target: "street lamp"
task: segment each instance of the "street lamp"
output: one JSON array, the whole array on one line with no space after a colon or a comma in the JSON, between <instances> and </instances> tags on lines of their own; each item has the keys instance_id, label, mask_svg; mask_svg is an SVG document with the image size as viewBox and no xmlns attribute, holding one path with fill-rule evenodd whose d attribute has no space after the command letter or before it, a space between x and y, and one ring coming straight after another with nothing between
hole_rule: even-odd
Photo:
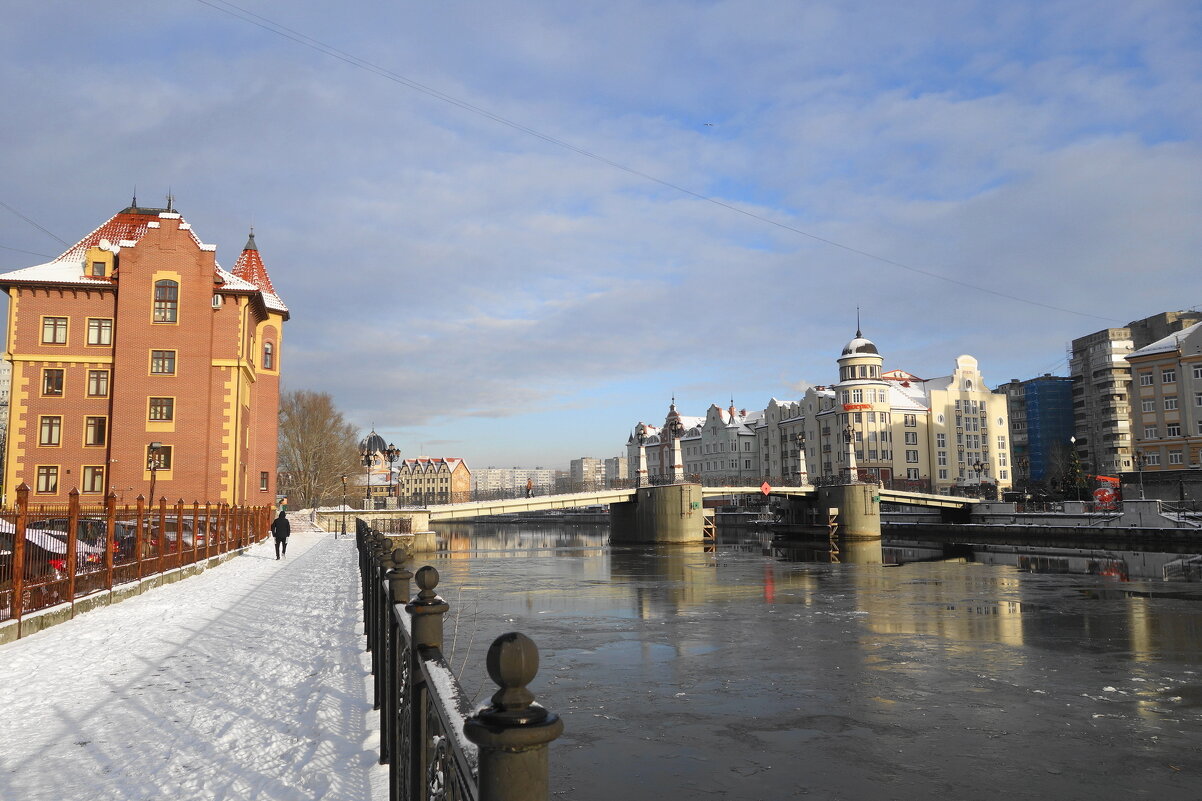
<instances>
[{"instance_id":1,"label":"street lamp","mask_svg":"<svg viewBox=\"0 0 1202 801\"><path fill-rule=\"evenodd\" d=\"M383 455L389 466L388 481L388 496L392 497L392 491L393 465L401 455L401 451L393 444L390 443L388 447L384 450Z\"/></svg>"},{"instance_id":2,"label":"street lamp","mask_svg":"<svg viewBox=\"0 0 1202 801\"><path fill-rule=\"evenodd\" d=\"M342 489L342 536L346 537L346 508L347 480L347 475L343 473L341 477ZM335 537L337 540L337 532Z\"/></svg>"},{"instance_id":3,"label":"street lamp","mask_svg":"<svg viewBox=\"0 0 1202 801\"><path fill-rule=\"evenodd\" d=\"M972 467L977 476L977 496L978 498L982 497L982 488L981 484L982 474L988 466L979 460L972 465Z\"/></svg>"},{"instance_id":4,"label":"street lamp","mask_svg":"<svg viewBox=\"0 0 1202 801\"><path fill-rule=\"evenodd\" d=\"M147 466L151 473L150 494L150 504L154 504L155 485L160 464L159 456L162 450L163 446L161 442L151 442L148 447Z\"/></svg>"},{"instance_id":5,"label":"street lamp","mask_svg":"<svg viewBox=\"0 0 1202 801\"><path fill-rule=\"evenodd\" d=\"M366 441L360 453L365 470L366 485L365 486L365 503L364 510L371 509L371 467L373 463L373 455Z\"/></svg>"},{"instance_id":6,"label":"street lamp","mask_svg":"<svg viewBox=\"0 0 1202 801\"><path fill-rule=\"evenodd\" d=\"M854 432L850 423L848 423L843 430L843 434L847 464L847 483L855 483L857 476L857 468L855 460L855 453L853 441Z\"/></svg>"},{"instance_id":7,"label":"street lamp","mask_svg":"<svg viewBox=\"0 0 1202 801\"><path fill-rule=\"evenodd\" d=\"M1079 502L1081 499L1081 473L1079 456L1076 449L1075 444L1077 440L1075 435L1071 435L1069 439L1072 452L1072 476L1076 498Z\"/></svg>"},{"instance_id":8,"label":"street lamp","mask_svg":"<svg viewBox=\"0 0 1202 801\"><path fill-rule=\"evenodd\" d=\"M1145 501L1145 496L1143 474L1144 457L1141 451L1137 450L1133 453L1133 459L1138 473L1140 490L1140 499Z\"/></svg>"},{"instance_id":9,"label":"street lamp","mask_svg":"<svg viewBox=\"0 0 1202 801\"><path fill-rule=\"evenodd\" d=\"M796 435L796 441L799 457L798 474L799 486L804 486L808 480L808 466L806 460L806 438L804 428L798 431Z\"/></svg>"}]
</instances>

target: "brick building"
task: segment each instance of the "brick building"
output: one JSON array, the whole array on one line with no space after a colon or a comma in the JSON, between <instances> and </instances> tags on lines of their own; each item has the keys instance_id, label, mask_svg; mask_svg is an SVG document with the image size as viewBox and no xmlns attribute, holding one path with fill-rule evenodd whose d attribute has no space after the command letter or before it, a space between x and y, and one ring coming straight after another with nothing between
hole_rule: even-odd
<instances>
[{"instance_id":1,"label":"brick building","mask_svg":"<svg viewBox=\"0 0 1202 801\"><path fill-rule=\"evenodd\" d=\"M113 491L127 500L153 492L170 500L263 504L274 503L282 330L289 311L276 294L251 235L231 273L216 264L216 246L203 243L177 212L132 206L122 210L53 261L0 275L0 285L10 297L5 359L13 363L5 483L9 503L16 485L27 483L35 502L63 502L74 487L85 502Z\"/></svg>"}]
</instances>

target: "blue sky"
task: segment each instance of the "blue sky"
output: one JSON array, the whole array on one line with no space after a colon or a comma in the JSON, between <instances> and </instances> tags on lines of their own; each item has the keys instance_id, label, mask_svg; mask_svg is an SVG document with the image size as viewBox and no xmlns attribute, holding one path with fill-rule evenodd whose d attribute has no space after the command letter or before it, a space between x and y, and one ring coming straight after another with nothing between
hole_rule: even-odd
<instances>
[{"instance_id":1,"label":"blue sky","mask_svg":"<svg viewBox=\"0 0 1202 801\"><path fill-rule=\"evenodd\" d=\"M293 311L283 351L287 387L330 392L350 420L395 442L408 455L460 455L472 465L564 466L574 456L615 456L637 421L660 422L673 394L684 412L702 414L711 402L756 408L833 379L837 352L854 332L856 305L889 366L924 376L947 374L959 353L976 355L989 383L1065 370L1065 347L1075 337L1162 311L1201 305L1202 183L1202 7L1195 2L557 2L323 3L274 0L114 0L101 4L48 0L14 0L5 6L0 52L6 119L0 130L0 200L63 239L73 242L130 201L159 205L167 193L227 268L233 265L251 224L275 285ZM0 207L0 268L16 269L60 253L58 241ZM270 32L273 24L627 169L619 169Z\"/></svg>"}]
</instances>

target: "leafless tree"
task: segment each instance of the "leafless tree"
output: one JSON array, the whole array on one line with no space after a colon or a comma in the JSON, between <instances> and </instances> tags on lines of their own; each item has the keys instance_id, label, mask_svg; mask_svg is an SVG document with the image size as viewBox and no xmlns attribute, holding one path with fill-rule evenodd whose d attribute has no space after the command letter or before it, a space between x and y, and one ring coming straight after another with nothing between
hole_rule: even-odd
<instances>
[{"instance_id":1,"label":"leafless tree","mask_svg":"<svg viewBox=\"0 0 1202 801\"><path fill-rule=\"evenodd\" d=\"M282 483L289 491L289 506L302 508L341 502L343 491L342 476L355 476L360 468L358 454L358 432L335 407L330 394L296 390L283 393L280 401L279 446L278 462L281 473L288 475Z\"/></svg>"}]
</instances>

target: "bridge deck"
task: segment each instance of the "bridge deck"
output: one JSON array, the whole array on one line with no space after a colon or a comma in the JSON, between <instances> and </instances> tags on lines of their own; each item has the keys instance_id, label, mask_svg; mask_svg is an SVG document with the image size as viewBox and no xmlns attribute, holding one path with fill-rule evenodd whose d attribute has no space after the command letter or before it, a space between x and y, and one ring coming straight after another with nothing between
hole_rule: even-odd
<instances>
[{"instance_id":1,"label":"bridge deck","mask_svg":"<svg viewBox=\"0 0 1202 801\"><path fill-rule=\"evenodd\" d=\"M603 505L633 501L636 489L617 489L522 498L428 506L431 522L495 515Z\"/></svg>"}]
</instances>

